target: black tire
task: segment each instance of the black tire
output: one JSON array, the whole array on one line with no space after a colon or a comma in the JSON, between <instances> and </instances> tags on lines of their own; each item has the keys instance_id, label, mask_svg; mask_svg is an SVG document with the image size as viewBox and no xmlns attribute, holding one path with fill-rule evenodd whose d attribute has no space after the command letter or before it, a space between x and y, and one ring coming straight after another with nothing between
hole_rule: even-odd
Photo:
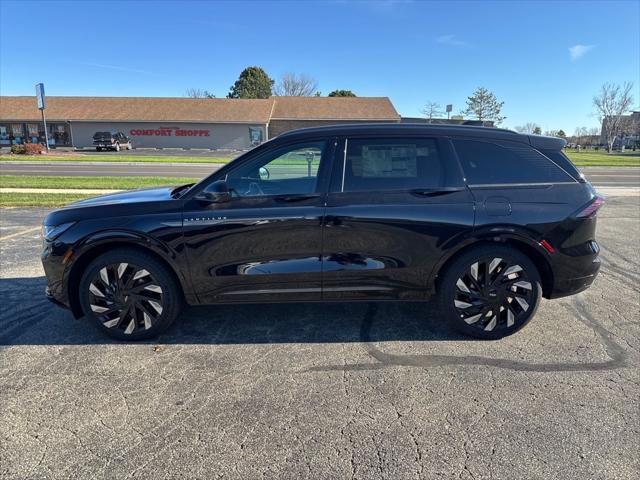
<instances>
[{"instance_id":1,"label":"black tire","mask_svg":"<svg viewBox=\"0 0 640 480\"><path fill-rule=\"evenodd\" d=\"M101 152L102 150L102 148L100 147L96 147L96 151Z\"/></svg>"},{"instance_id":2,"label":"black tire","mask_svg":"<svg viewBox=\"0 0 640 480\"><path fill-rule=\"evenodd\" d=\"M440 312L453 327L464 334L482 339L499 339L519 331L534 317L542 296L541 280L538 270L530 259L518 250L505 246L481 245L460 254L446 269L439 281L438 298Z\"/></svg>"},{"instance_id":3,"label":"black tire","mask_svg":"<svg viewBox=\"0 0 640 480\"><path fill-rule=\"evenodd\" d=\"M179 286L169 267L149 254L133 249L123 248L110 251L98 257L89 264L82 276L79 286L79 299L84 314L99 330L114 338L122 340L142 340L155 337L166 329L181 312L183 300Z\"/></svg>"},{"instance_id":4,"label":"black tire","mask_svg":"<svg viewBox=\"0 0 640 480\"><path fill-rule=\"evenodd\" d=\"M118 152L120 151L120 147L119 143L116 143L114 149L117 153Z\"/></svg>"}]
</instances>

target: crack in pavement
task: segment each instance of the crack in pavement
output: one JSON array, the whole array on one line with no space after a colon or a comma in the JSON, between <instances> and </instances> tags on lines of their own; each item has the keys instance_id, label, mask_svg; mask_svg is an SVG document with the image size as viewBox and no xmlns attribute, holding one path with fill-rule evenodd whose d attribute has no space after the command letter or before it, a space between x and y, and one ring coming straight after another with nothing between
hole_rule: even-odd
<instances>
[{"instance_id":1,"label":"crack in pavement","mask_svg":"<svg viewBox=\"0 0 640 480\"><path fill-rule=\"evenodd\" d=\"M360 340L367 354L378 362L369 364L333 365L311 367L305 371L320 372L343 370L355 371L368 370L399 366L424 368L450 366L486 366L517 371L541 372L594 371L602 371L618 369L626 365L627 355L625 349L614 340L615 335L600 324L597 320L587 309L583 299L579 295L571 299L572 305L568 308L576 314L579 321L594 331L599 338L610 360L599 362L583 363L561 362L534 363L518 360L502 358L495 358L473 355L463 356L436 354L423 354L415 355L393 354L385 352L379 348L371 338L371 332L378 308L377 304L369 304L362 321L360 332Z\"/></svg>"}]
</instances>

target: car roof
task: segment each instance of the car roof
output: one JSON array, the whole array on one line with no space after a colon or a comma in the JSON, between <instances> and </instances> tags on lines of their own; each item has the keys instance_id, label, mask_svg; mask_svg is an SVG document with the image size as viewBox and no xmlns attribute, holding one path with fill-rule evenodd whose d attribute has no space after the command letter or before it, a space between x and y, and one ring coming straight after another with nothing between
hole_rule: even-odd
<instances>
[{"instance_id":1,"label":"car roof","mask_svg":"<svg viewBox=\"0 0 640 480\"><path fill-rule=\"evenodd\" d=\"M342 124L305 128L286 132L278 136L277 139L293 140L298 137L334 135L336 136L351 135L399 135L404 134L467 137L512 141L525 143L541 149L551 149L558 150L564 147L566 141L561 138L522 134L506 129L466 125L447 125L399 123L360 123L358 124Z\"/></svg>"}]
</instances>

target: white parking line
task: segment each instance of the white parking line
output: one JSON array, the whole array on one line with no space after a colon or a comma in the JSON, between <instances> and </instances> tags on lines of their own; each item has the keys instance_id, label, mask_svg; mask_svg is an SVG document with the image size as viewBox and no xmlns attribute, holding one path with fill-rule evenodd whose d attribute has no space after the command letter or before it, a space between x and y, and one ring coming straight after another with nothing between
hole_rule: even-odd
<instances>
[{"instance_id":1,"label":"white parking line","mask_svg":"<svg viewBox=\"0 0 640 480\"><path fill-rule=\"evenodd\" d=\"M0 241L6 240L19 236L41 230L41 226L17 232L6 236L2 236L0 237Z\"/></svg>"}]
</instances>

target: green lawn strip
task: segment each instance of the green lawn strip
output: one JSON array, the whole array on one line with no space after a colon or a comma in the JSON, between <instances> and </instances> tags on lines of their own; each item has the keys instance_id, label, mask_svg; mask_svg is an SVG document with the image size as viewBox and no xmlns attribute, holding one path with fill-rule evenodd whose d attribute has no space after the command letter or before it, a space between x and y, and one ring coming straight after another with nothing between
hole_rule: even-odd
<instances>
[{"instance_id":1,"label":"green lawn strip","mask_svg":"<svg viewBox=\"0 0 640 480\"><path fill-rule=\"evenodd\" d=\"M35 156L21 155L0 155L0 163L4 161L47 162L53 162L64 161L81 163L86 162L155 163L187 163L210 164L225 164L233 159L229 157L203 157L169 156L123 155L59 155L52 154ZM629 152L608 154L605 150L579 152L569 149L564 151L577 166L608 166L612 167L623 166L640 166L640 152ZM273 164L284 165L299 165L305 162L299 158L285 159L277 159Z\"/></svg>"},{"instance_id":2,"label":"green lawn strip","mask_svg":"<svg viewBox=\"0 0 640 480\"><path fill-rule=\"evenodd\" d=\"M201 157L179 156L158 156L136 155L64 155L46 154L44 155L0 155L0 162L7 161L42 162L105 162L128 163L191 163L214 164L225 164L232 160L232 157Z\"/></svg>"},{"instance_id":3,"label":"green lawn strip","mask_svg":"<svg viewBox=\"0 0 640 480\"><path fill-rule=\"evenodd\" d=\"M23 162L66 162L81 163L85 162L147 163L184 163L207 164L225 164L234 159L230 157L198 157L176 156L145 156L141 155L137 156L103 155L72 155L66 156L44 155L0 155L0 163L10 161ZM306 165L306 160L299 158L284 158L275 160L272 164L285 165ZM318 163L317 157L313 162Z\"/></svg>"},{"instance_id":4,"label":"green lawn strip","mask_svg":"<svg viewBox=\"0 0 640 480\"><path fill-rule=\"evenodd\" d=\"M65 176L8 176L0 175L0 188L37 188L60 189L104 189L123 190L170 185L178 185L197 182L199 179L183 177L145 177L141 176L121 177Z\"/></svg>"},{"instance_id":5,"label":"green lawn strip","mask_svg":"<svg viewBox=\"0 0 640 480\"><path fill-rule=\"evenodd\" d=\"M606 153L606 151L583 151L579 152L566 149L565 153L576 166L594 166L613 167L640 166L640 152L618 153Z\"/></svg>"},{"instance_id":6,"label":"green lawn strip","mask_svg":"<svg viewBox=\"0 0 640 480\"><path fill-rule=\"evenodd\" d=\"M0 193L0 207L10 207L33 206L52 207L65 205L78 200L91 197L96 195L68 193L43 194L39 193Z\"/></svg>"}]
</instances>

